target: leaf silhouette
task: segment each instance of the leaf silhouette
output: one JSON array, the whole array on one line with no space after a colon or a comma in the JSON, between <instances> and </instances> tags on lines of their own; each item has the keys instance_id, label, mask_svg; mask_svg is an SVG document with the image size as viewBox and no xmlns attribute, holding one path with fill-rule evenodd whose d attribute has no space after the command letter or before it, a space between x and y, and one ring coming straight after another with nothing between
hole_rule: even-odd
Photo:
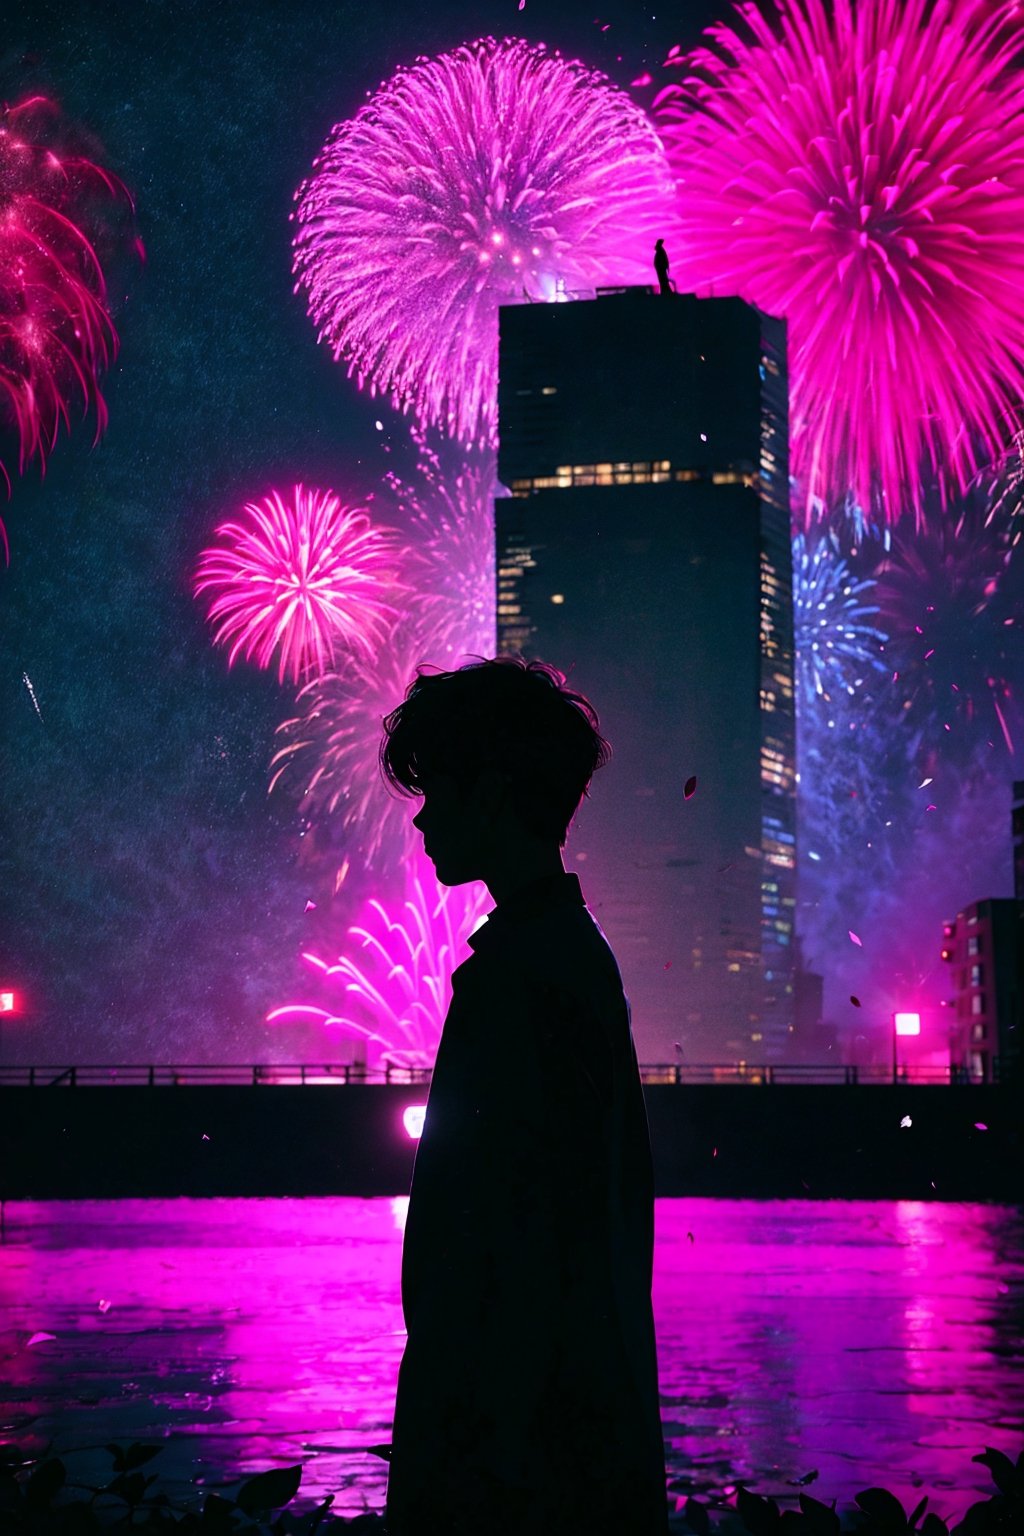
<instances>
[{"instance_id":1,"label":"leaf silhouette","mask_svg":"<svg viewBox=\"0 0 1024 1536\"><path fill-rule=\"evenodd\" d=\"M897 1498L888 1490L877 1486L863 1491L855 1496L855 1503L871 1517L879 1530L889 1536L901 1536L907 1529L907 1519L905 1511Z\"/></svg>"},{"instance_id":2,"label":"leaf silhouette","mask_svg":"<svg viewBox=\"0 0 1024 1536\"><path fill-rule=\"evenodd\" d=\"M255 1511L280 1507L290 1502L297 1492L301 1482L302 1468L299 1464L292 1467L275 1469L254 1476L241 1486L235 1502L248 1515Z\"/></svg>"},{"instance_id":3,"label":"leaf silhouette","mask_svg":"<svg viewBox=\"0 0 1024 1536\"><path fill-rule=\"evenodd\" d=\"M1002 1493L1008 1494L1017 1490L1022 1480L1018 1471L1009 1457L997 1449L986 1447L984 1452L973 1457L971 1461L986 1465L990 1470L993 1480Z\"/></svg>"}]
</instances>

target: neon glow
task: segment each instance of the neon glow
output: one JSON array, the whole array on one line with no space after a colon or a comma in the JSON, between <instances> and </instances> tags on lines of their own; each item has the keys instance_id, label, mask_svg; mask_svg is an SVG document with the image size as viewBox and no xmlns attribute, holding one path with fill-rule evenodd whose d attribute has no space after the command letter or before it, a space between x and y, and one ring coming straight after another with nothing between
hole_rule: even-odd
<instances>
[{"instance_id":1,"label":"neon glow","mask_svg":"<svg viewBox=\"0 0 1024 1536\"><path fill-rule=\"evenodd\" d=\"M57 104L37 94L13 106L0 105L0 424L18 436L18 474L36 457L44 474L47 455L55 446L61 422L70 429L71 406L80 401L85 415L92 408L96 421L95 444L106 428L108 412L98 380L117 355L118 338L110 312L100 256L85 230L99 212L106 216L112 199L121 199L133 211L132 197L119 179L80 154L66 151L55 141L63 127ZM11 493L10 472L0 457L0 476ZM9 561L6 533L0 521L0 535Z\"/></svg>"},{"instance_id":2,"label":"neon glow","mask_svg":"<svg viewBox=\"0 0 1024 1536\"><path fill-rule=\"evenodd\" d=\"M344 650L370 663L397 611L385 598L385 592L397 593L397 539L391 530L372 526L366 510L343 504L335 493L296 486L287 498L275 491L261 501L245 504L246 523L226 522L216 530L226 544L206 550L200 558L194 588L195 595L212 588L216 595L208 610L216 644L230 644L229 668L241 650L261 668L268 668L277 654L279 681L300 682L301 678L324 673Z\"/></svg>"},{"instance_id":3,"label":"neon glow","mask_svg":"<svg viewBox=\"0 0 1024 1536\"><path fill-rule=\"evenodd\" d=\"M920 1015L915 1012L896 1012L894 1016L896 1036L918 1036L921 1032L921 1022Z\"/></svg>"},{"instance_id":4,"label":"neon glow","mask_svg":"<svg viewBox=\"0 0 1024 1536\"><path fill-rule=\"evenodd\" d=\"M496 443L497 305L517 299L552 300L561 284L570 290L602 283L648 282L654 238L671 234L673 187L664 151L645 113L601 74L522 40L485 38L399 70L350 120L336 125L296 197L293 270L319 337L372 394L383 393L398 408L469 443Z\"/></svg>"},{"instance_id":5,"label":"neon glow","mask_svg":"<svg viewBox=\"0 0 1024 1536\"><path fill-rule=\"evenodd\" d=\"M409 860L409 896L396 911L375 896L365 903L361 921L349 928L350 950L362 949L362 965L345 952L333 964L310 952L302 957L324 980L342 989L346 1014L307 1004L284 1005L267 1014L267 1023L316 1022L347 1037L367 1041L367 1067L432 1068L450 998L452 970L467 957L466 940L483 922L490 897L479 882L457 887L439 887L430 861L420 851Z\"/></svg>"},{"instance_id":6,"label":"neon glow","mask_svg":"<svg viewBox=\"0 0 1024 1536\"><path fill-rule=\"evenodd\" d=\"M855 9L848 0L787 0L782 16L751 3L741 8L749 38L724 22L707 29L710 45L673 60L688 72L655 99L656 114L677 180L683 243L674 271L697 291L736 294L789 321L792 454L808 525L816 498L831 503L849 492L874 519L895 522L906 508L922 521L924 480L935 480L942 502L965 486L982 461L996 457L1010 440L1024 383L1024 76L1014 65L1021 34L1017 6L991 0L860 0Z\"/></svg>"}]
</instances>

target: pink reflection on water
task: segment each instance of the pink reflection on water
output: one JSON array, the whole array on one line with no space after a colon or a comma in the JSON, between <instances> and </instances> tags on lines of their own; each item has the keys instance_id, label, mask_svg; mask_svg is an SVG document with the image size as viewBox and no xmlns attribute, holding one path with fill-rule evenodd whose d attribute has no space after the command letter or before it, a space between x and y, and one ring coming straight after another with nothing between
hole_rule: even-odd
<instances>
[{"instance_id":1,"label":"pink reflection on water","mask_svg":"<svg viewBox=\"0 0 1024 1536\"><path fill-rule=\"evenodd\" d=\"M399 1284L406 1197L391 1199L182 1200L6 1203L6 1240L0 1247L0 1406L9 1441L38 1452L51 1435L75 1482L104 1481L109 1462L99 1449L112 1438L165 1439L167 1446L151 1467L172 1491L194 1476L221 1488L274 1465L304 1464L299 1510L333 1491L338 1514L382 1508L387 1466L365 1448L390 1439L395 1384L404 1341ZM1006 1207L891 1202L772 1202L659 1199L654 1297L668 1469L680 1492L721 1488L742 1476L794 1508L796 1491L787 1481L817 1469L813 1495L848 1509L857 1490L882 1483L909 1505L928 1492L930 1508L952 1522L990 1489L987 1471L970 1460L987 1444L1016 1457L1020 1440L1024 1216ZM26 1347L35 1332L56 1336Z\"/></svg>"}]
</instances>

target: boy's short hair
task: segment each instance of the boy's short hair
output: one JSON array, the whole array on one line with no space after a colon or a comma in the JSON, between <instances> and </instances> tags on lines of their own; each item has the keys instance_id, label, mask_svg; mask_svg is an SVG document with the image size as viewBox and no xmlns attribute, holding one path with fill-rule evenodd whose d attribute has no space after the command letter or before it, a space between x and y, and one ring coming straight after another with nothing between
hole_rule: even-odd
<instances>
[{"instance_id":1,"label":"boy's short hair","mask_svg":"<svg viewBox=\"0 0 1024 1536\"><path fill-rule=\"evenodd\" d=\"M419 668L402 704L386 717L378 761L385 781L404 795L423 794L423 779L442 772L452 776L466 795L486 768L496 767L506 773L513 806L526 827L537 836L565 843L569 826L595 772L612 757L611 746L600 733L597 712L584 696L566 689L566 678L558 669L538 660L525 660L520 653L469 662L457 670L427 675Z\"/></svg>"}]
</instances>

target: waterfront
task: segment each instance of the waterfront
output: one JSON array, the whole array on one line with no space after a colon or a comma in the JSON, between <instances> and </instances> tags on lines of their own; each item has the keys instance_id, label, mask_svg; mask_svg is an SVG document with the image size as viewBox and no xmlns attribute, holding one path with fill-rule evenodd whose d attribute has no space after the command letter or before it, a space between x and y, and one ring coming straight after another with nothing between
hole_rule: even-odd
<instances>
[{"instance_id":1,"label":"waterfront","mask_svg":"<svg viewBox=\"0 0 1024 1536\"><path fill-rule=\"evenodd\" d=\"M399 1284L406 1197L6 1202L0 1260L1 1437L34 1452L51 1440L74 1483L107 1481L110 1440L164 1440L165 1448L149 1468L174 1492L192 1479L230 1490L243 1476L278 1465L304 1464L298 1509L333 1491L337 1514L382 1508L387 1465L366 1448L389 1440L397 1370L404 1342ZM739 1477L790 1506L796 1479L818 1472L808 1491L845 1509L859 1489L881 1483L910 1505L922 1496L951 1524L991 1488L988 1471L970 1460L988 1444L1016 1458L1024 1431L1024 1215L1015 1207L954 1203L658 1199L654 1297L667 1465L678 1493L728 1489Z\"/></svg>"}]
</instances>

